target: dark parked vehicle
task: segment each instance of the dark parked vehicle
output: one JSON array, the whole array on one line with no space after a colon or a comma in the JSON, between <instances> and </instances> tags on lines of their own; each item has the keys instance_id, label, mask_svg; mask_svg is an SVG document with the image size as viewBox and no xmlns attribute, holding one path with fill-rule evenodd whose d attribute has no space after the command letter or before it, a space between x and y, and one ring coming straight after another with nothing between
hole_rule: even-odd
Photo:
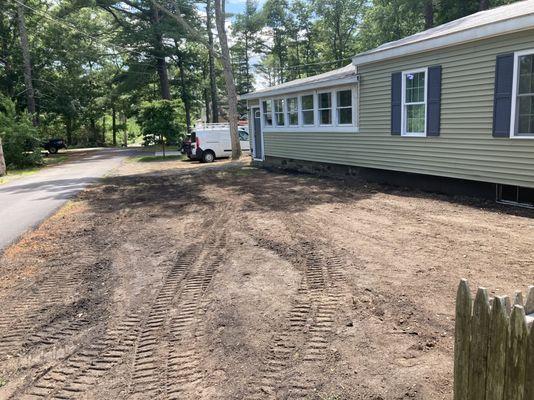
<instances>
[{"instance_id":1,"label":"dark parked vehicle","mask_svg":"<svg viewBox=\"0 0 534 400\"><path fill-rule=\"evenodd\" d=\"M62 139L50 139L42 143L42 147L46 150L51 154L55 154L61 149L67 149L67 147L64 140Z\"/></svg>"}]
</instances>

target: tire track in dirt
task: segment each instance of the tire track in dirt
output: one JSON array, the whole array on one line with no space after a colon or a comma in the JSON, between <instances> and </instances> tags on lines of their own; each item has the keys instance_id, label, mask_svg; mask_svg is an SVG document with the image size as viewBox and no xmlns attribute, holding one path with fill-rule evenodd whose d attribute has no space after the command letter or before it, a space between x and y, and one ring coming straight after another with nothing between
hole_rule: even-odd
<instances>
[{"instance_id":1,"label":"tire track in dirt","mask_svg":"<svg viewBox=\"0 0 534 400\"><path fill-rule=\"evenodd\" d=\"M15 393L10 399L34 400L39 399L73 399L80 398L88 388L94 386L100 378L116 365L129 353L137 338L137 333L142 320L139 314L130 314L115 327L108 330L91 344L70 356L59 366L52 368L44 374L23 394Z\"/></svg>"},{"instance_id":2,"label":"tire track in dirt","mask_svg":"<svg viewBox=\"0 0 534 400\"><path fill-rule=\"evenodd\" d=\"M65 310L64 300L76 293L78 298L85 299L91 296L86 293L87 287L98 285L101 281L100 277L95 277L94 271L104 271L109 264L108 260L97 261L96 253L92 259L85 258L83 263L79 261L71 264L69 268L58 266L46 271L46 276L29 287L21 290L26 292L26 296L21 296L19 290L15 290L19 299L10 301L5 299L3 314L0 318L0 362L14 356L26 347L35 351L38 347L56 344L76 335L90 324L89 319L78 317L74 305ZM55 307L58 309L56 315L51 315L48 320L43 320L43 310L49 310Z\"/></svg>"},{"instance_id":3,"label":"tire track in dirt","mask_svg":"<svg viewBox=\"0 0 534 400\"><path fill-rule=\"evenodd\" d=\"M222 262L225 236L224 229L216 230L226 224L221 215L207 230L209 234L202 241L202 247L189 253L197 259L191 262L191 266L181 281L163 290L156 300L155 304L140 335L136 349L130 392L132 398L161 398L168 399L187 398L186 393L197 393L200 389L199 385L202 377L200 365L203 357L199 345L204 336L203 305L202 300L206 294L218 266Z\"/></svg>"},{"instance_id":4,"label":"tire track in dirt","mask_svg":"<svg viewBox=\"0 0 534 400\"><path fill-rule=\"evenodd\" d=\"M82 397L85 393L93 387L104 374L119 364L125 362L127 357L131 354L139 340L141 331L150 321L151 312L141 309L128 315L114 327L109 328L102 335L94 334L97 338L91 343L76 350L58 365L47 371L25 390L22 398L18 391L10 399L17 399L21 398L34 399L74 399ZM192 255L194 251L194 247L183 252L173 264L152 308L157 308L157 300L162 298L182 277L180 273L186 270L191 263Z\"/></svg>"},{"instance_id":5,"label":"tire track in dirt","mask_svg":"<svg viewBox=\"0 0 534 400\"><path fill-rule=\"evenodd\" d=\"M259 369L259 374L251 384L250 399L282 398L284 393L292 398L305 398L309 396L314 387L314 379L298 369L319 365L326 359L331 336L335 326L335 317L343 305L343 296L347 290L344 281L343 268L345 264L341 257L336 255L329 245L318 239L314 242L307 240L304 227L291 217L284 219L284 223L291 235L298 244L290 249L284 244L269 240L250 229L259 246L275 252L299 269L303 269L304 273L291 308L286 318L285 328L275 334L269 347L268 354Z\"/></svg>"}]
</instances>

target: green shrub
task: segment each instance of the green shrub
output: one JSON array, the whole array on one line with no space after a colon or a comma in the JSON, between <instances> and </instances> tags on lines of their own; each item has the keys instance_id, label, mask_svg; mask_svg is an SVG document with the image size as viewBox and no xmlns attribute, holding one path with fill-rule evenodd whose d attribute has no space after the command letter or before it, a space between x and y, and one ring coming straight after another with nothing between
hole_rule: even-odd
<instances>
[{"instance_id":1,"label":"green shrub","mask_svg":"<svg viewBox=\"0 0 534 400\"><path fill-rule=\"evenodd\" d=\"M159 143L163 140L167 144L180 144L182 139L186 134L183 103L179 100L169 101L171 100L159 100L150 102L143 102L140 108L138 118L145 145Z\"/></svg>"},{"instance_id":2,"label":"green shrub","mask_svg":"<svg viewBox=\"0 0 534 400\"><path fill-rule=\"evenodd\" d=\"M40 140L38 136L37 131L33 126L29 116L25 114L17 114L14 102L5 97L0 97L0 136L2 140L5 161L7 168L23 168L38 165L42 163L42 158L40 148Z\"/></svg>"}]
</instances>

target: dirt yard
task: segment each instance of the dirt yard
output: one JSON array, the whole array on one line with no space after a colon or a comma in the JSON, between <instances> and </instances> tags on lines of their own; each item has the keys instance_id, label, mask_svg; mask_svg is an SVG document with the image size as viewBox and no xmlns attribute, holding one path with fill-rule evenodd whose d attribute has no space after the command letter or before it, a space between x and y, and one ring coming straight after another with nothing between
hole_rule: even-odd
<instances>
[{"instance_id":1,"label":"dirt yard","mask_svg":"<svg viewBox=\"0 0 534 400\"><path fill-rule=\"evenodd\" d=\"M0 399L304 399L427 400L452 399L453 301L460 277L468 278L472 288L484 284L495 294L508 294L534 283L534 221L532 213L496 207L491 204L362 183L269 172L240 163L219 162L211 165L177 161L158 163L127 163L96 187L87 190L40 227L5 252L0 261Z\"/></svg>"}]
</instances>

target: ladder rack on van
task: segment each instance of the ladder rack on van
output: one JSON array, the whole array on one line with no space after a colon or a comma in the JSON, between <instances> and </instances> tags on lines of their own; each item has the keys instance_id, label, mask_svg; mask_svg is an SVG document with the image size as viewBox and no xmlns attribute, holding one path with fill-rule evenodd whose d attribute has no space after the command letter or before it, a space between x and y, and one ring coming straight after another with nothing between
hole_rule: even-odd
<instances>
[{"instance_id":1,"label":"ladder rack on van","mask_svg":"<svg viewBox=\"0 0 534 400\"><path fill-rule=\"evenodd\" d=\"M230 127L229 123L206 123L200 122L195 125L195 129L213 130L218 129L229 129ZM246 121L239 121L238 127L241 128L248 128L248 125Z\"/></svg>"},{"instance_id":2,"label":"ladder rack on van","mask_svg":"<svg viewBox=\"0 0 534 400\"><path fill-rule=\"evenodd\" d=\"M204 130L211 129L225 129L229 128L229 123L197 123L195 127L197 129L206 129Z\"/></svg>"}]
</instances>

